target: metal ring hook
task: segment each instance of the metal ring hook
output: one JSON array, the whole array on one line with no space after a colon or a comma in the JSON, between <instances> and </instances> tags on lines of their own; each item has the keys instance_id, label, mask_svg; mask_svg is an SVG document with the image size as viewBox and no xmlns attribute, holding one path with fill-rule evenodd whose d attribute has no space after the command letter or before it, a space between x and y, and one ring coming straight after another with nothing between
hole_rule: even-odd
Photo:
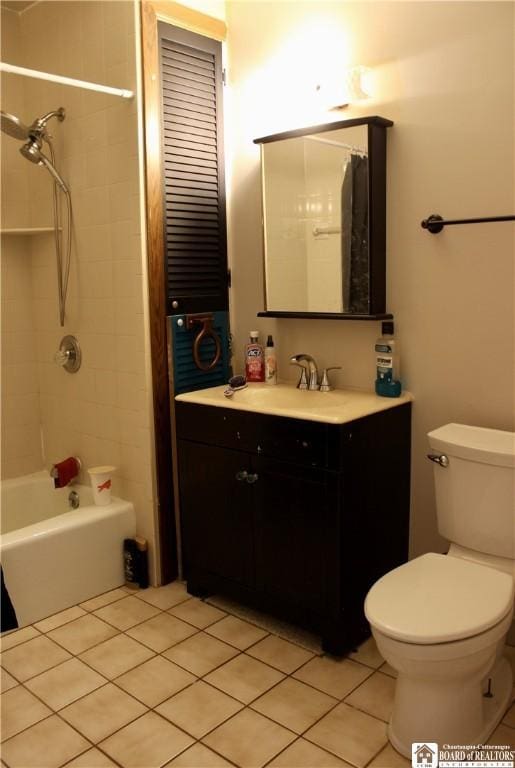
<instances>
[{"instance_id":1,"label":"metal ring hook","mask_svg":"<svg viewBox=\"0 0 515 768\"><path fill-rule=\"evenodd\" d=\"M207 315L201 314L199 315L188 315L186 319L188 329L192 329L195 324L201 323L202 327L200 331L195 337L192 351L194 363L199 370L206 372L213 369L219 361L221 356L221 344L220 339L213 327L213 317L211 314ZM215 345L215 353L213 359L208 363L203 363L200 358L199 352L201 343L206 338L212 338Z\"/></svg>"}]
</instances>

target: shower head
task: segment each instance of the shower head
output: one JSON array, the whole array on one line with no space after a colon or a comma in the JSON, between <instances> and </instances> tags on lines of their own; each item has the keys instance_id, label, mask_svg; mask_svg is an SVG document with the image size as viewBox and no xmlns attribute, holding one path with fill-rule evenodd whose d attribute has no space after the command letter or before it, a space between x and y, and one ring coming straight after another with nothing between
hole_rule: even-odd
<instances>
[{"instance_id":1,"label":"shower head","mask_svg":"<svg viewBox=\"0 0 515 768\"><path fill-rule=\"evenodd\" d=\"M52 176L54 180L66 194L69 189L53 164L42 152L42 143L40 139L30 138L29 141L20 148L20 153L31 162L41 166L45 166Z\"/></svg>"},{"instance_id":2,"label":"shower head","mask_svg":"<svg viewBox=\"0 0 515 768\"><path fill-rule=\"evenodd\" d=\"M31 162L36 164L40 164L42 152L41 151L41 143L33 139L28 139L30 140L19 149L20 153L27 159Z\"/></svg>"},{"instance_id":3,"label":"shower head","mask_svg":"<svg viewBox=\"0 0 515 768\"><path fill-rule=\"evenodd\" d=\"M20 140L25 140L29 138L29 128L22 123L17 117L1 110L1 124L0 122L1 131L14 138Z\"/></svg>"},{"instance_id":4,"label":"shower head","mask_svg":"<svg viewBox=\"0 0 515 768\"><path fill-rule=\"evenodd\" d=\"M42 153L43 140L48 143L53 157L50 138L46 130L46 123L55 116L61 123L65 117L65 111L63 107L49 112L37 119L27 128L17 117L1 110L1 130L13 138L26 142L20 149L21 154L31 162L47 168L54 180L64 192L68 192L68 188L49 158Z\"/></svg>"}]
</instances>

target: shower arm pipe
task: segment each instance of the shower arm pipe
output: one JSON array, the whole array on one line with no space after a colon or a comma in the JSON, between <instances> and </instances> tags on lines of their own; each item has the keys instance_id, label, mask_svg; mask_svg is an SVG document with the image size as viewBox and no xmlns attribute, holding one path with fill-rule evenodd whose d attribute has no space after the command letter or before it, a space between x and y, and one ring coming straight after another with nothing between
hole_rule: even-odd
<instances>
[{"instance_id":1,"label":"shower arm pipe","mask_svg":"<svg viewBox=\"0 0 515 768\"><path fill-rule=\"evenodd\" d=\"M421 222L421 227L428 230L430 233L435 234L439 233L445 226L467 224L511 221L515 221L515 215L510 215L493 217L450 220L444 220L439 214L433 214Z\"/></svg>"},{"instance_id":2,"label":"shower arm pipe","mask_svg":"<svg viewBox=\"0 0 515 768\"><path fill-rule=\"evenodd\" d=\"M134 92L131 90L112 87L54 74L43 72L9 64L5 62L0 62L0 72L20 75L80 88L94 91L124 98L125 99L130 99L134 97Z\"/></svg>"}]
</instances>

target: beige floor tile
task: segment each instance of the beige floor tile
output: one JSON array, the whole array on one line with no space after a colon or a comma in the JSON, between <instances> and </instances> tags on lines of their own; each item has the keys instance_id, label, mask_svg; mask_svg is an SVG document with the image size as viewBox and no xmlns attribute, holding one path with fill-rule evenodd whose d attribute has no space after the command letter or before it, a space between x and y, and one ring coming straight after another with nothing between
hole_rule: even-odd
<instances>
[{"instance_id":1,"label":"beige floor tile","mask_svg":"<svg viewBox=\"0 0 515 768\"><path fill-rule=\"evenodd\" d=\"M509 661L511 665L514 677L515 679L515 646L505 645L504 650L504 654Z\"/></svg>"},{"instance_id":2,"label":"beige floor tile","mask_svg":"<svg viewBox=\"0 0 515 768\"><path fill-rule=\"evenodd\" d=\"M81 608L89 612L94 611L118 600L127 597L127 592L121 588L116 588L84 602L80 604Z\"/></svg>"},{"instance_id":3,"label":"beige floor tile","mask_svg":"<svg viewBox=\"0 0 515 768\"><path fill-rule=\"evenodd\" d=\"M379 668L382 673L391 676L389 677L397 678L398 674L396 670L391 667L386 661L380 668Z\"/></svg>"},{"instance_id":4,"label":"beige floor tile","mask_svg":"<svg viewBox=\"0 0 515 768\"><path fill-rule=\"evenodd\" d=\"M307 739L335 754L342 759L351 763L359 768L365 766L379 751L387 743L386 724L345 704L340 704L308 731L303 735Z\"/></svg>"},{"instance_id":5,"label":"beige floor tile","mask_svg":"<svg viewBox=\"0 0 515 768\"><path fill-rule=\"evenodd\" d=\"M115 678L152 657L155 653L126 635L120 634L84 652L80 657L84 662L109 679Z\"/></svg>"},{"instance_id":6,"label":"beige floor tile","mask_svg":"<svg viewBox=\"0 0 515 768\"><path fill-rule=\"evenodd\" d=\"M47 636L51 638L64 647L72 653L77 655L89 648L111 637L117 633L113 627L94 616L87 614L76 620L50 631Z\"/></svg>"},{"instance_id":7,"label":"beige floor tile","mask_svg":"<svg viewBox=\"0 0 515 768\"><path fill-rule=\"evenodd\" d=\"M39 632L32 626L28 626L19 630L14 631L4 635L0 639L0 648L2 652L7 650L38 636Z\"/></svg>"},{"instance_id":8,"label":"beige floor tile","mask_svg":"<svg viewBox=\"0 0 515 768\"><path fill-rule=\"evenodd\" d=\"M258 768L266 763L296 738L294 734L259 714L248 709L244 709L204 738L204 743L236 764L248 768Z\"/></svg>"},{"instance_id":9,"label":"beige floor tile","mask_svg":"<svg viewBox=\"0 0 515 768\"><path fill-rule=\"evenodd\" d=\"M387 722L389 721L393 705L396 683L395 679L380 672L376 672L366 680L345 699L345 703Z\"/></svg>"},{"instance_id":10,"label":"beige floor tile","mask_svg":"<svg viewBox=\"0 0 515 768\"><path fill-rule=\"evenodd\" d=\"M248 704L284 678L283 674L259 661L244 654L240 654L205 677L206 681L242 702Z\"/></svg>"},{"instance_id":11,"label":"beige floor tile","mask_svg":"<svg viewBox=\"0 0 515 768\"><path fill-rule=\"evenodd\" d=\"M515 750L515 729L501 723L494 731L486 743L493 745L506 745Z\"/></svg>"},{"instance_id":12,"label":"beige floor tile","mask_svg":"<svg viewBox=\"0 0 515 768\"><path fill-rule=\"evenodd\" d=\"M58 716L53 715L3 743L2 748L2 757L11 768L15 766L26 768L57 768L83 752L90 746L88 742Z\"/></svg>"},{"instance_id":13,"label":"beige floor tile","mask_svg":"<svg viewBox=\"0 0 515 768\"><path fill-rule=\"evenodd\" d=\"M309 684L339 699L344 697L373 673L372 669L346 659L337 659L333 657L324 656L314 658L295 673L293 677Z\"/></svg>"},{"instance_id":14,"label":"beige floor tile","mask_svg":"<svg viewBox=\"0 0 515 768\"><path fill-rule=\"evenodd\" d=\"M100 675L76 658L72 658L26 682L26 686L49 706L56 711L98 688L106 683L105 678Z\"/></svg>"},{"instance_id":15,"label":"beige floor tile","mask_svg":"<svg viewBox=\"0 0 515 768\"><path fill-rule=\"evenodd\" d=\"M266 631L305 648L309 651L320 655L322 653L320 636L287 622L280 620L276 617L267 614L218 595L213 595L206 601L224 611L256 626Z\"/></svg>"},{"instance_id":16,"label":"beige floor tile","mask_svg":"<svg viewBox=\"0 0 515 768\"><path fill-rule=\"evenodd\" d=\"M172 722L196 738L200 738L237 712L242 708L242 704L231 697L202 681L199 681L166 701L157 708L158 712Z\"/></svg>"},{"instance_id":17,"label":"beige floor tile","mask_svg":"<svg viewBox=\"0 0 515 768\"><path fill-rule=\"evenodd\" d=\"M1 740L4 741L32 725L52 714L51 710L41 702L21 685L4 693L0 697L0 707L2 719L1 736Z\"/></svg>"},{"instance_id":18,"label":"beige floor tile","mask_svg":"<svg viewBox=\"0 0 515 768\"><path fill-rule=\"evenodd\" d=\"M195 682L196 677L161 656L157 656L115 679L115 683L149 707L153 708L187 686Z\"/></svg>"},{"instance_id":19,"label":"beige floor tile","mask_svg":"<svg viewBox=\"0 0 515 768\"><path fill-rule=\"evenodd\" d=\"M116 764L108 757L97 749L93 748L75 758L64 766L64 768L117 768Z\"/></svg>"},{"instance_id":20,"label":"beige floor tile","mask_svg":"<svg viewBox=\"0 0 515 768\"><path fill-rule=\"evenodd\" d=\"M18 685L18 681L13 678L7 671L2 668L0 670L0 691L3 693Z\"/></svg>"},{"instance_id":21,"label":"beige floor tile","mask_svg":"<svg viewBox=\"0 0 515 768\"><path fill-rule=\"evenodd\" d=\"M109 683L62 710L60 714L63 718L94 743L99 742L119 729L139 717L147 711L146 707L113 684Z\"/></svg>"},{"instance_id":22,"label":"beige floor tile","mask_svg":"<svg viewBox=\"0 0 515 768\"><path fill-rule=\"evenodd\" d=\"M411 765L411 761L401 755L389 744L369 763L368 768L407 768Z\"/></svg>"},{"instance_id":23,"label":"beige floor tile","mask_svg":"<svg viewBox=\"0 0 515 768\"><path fill-rule=\"evenodd\" d=\"M226 613L211 605L196 598L192 598L170 609L170 613L200 629L204 629L215 622L225 617Z\"/></svg>"},{"instance_id":24,"label":"beige floor tile","mask_svg":"<svg viewBox=\"0 0 515 768\"><path fill-rule=\"evenodd\" d=\"M42 633L46 633L51 630L70 622L84 615L85 613L79 606L73 606L72 607L53 615L35 624L35 628Z\"/></svg>"},{"instance_id":25,"label":"beige floor tile","mask_svg":"<svg viewBox=\"0 0 515 768\"><path fill-rule=\"evenodd\" d=\"M178 604L183 602L191 597L187 592L185 584L178 581L176 581L164 586L155 588L151 587L147 589L138 591L136 595L138 598L163 610L167 610Z\"/></svg>"},{"instance_id":26,"label":"beige floor tile","mask_svg":"<svg viewBox=\"0 0 515 768\"><path fill-rule=\"evenodd\" d=\"M198 631L196 628L167 613L158 613L160 614L132 628L127 630L127 634L157 652L161 652L194 634Z\"/></svg>"},{"instance_id":27,"label":"beige floor tile","mask_svg":"<svg viewBox=\"0 0 515 768\"><path fill-rule=\"evenodd\" d=\"M198 743L195 744L165 766L165 768L224 768L227 766L233 768L232 764L208 748L204 745Z\"/></svg>"},{"instance_id":28,"label":"beige floor tile","mask_svg":"<svg viewBox=\"0 0 515 768\"><path fill-rule=\"evenodd\" d=\"M200 677L205 675L238 654L236 649L201 632L195 635L165 651L163 655L187 670Z\"/></svg>"},{"instance_id":29,"label":"beige floor tile","mask_svg":"<svg viewBox=\"0 0 515 768\"><path fill-rule=\"evenodd\" d=\"M45 636L40 635L2 653L2 666L18 680L24 681L70 658L70 654Z\"/></svg>"},{"instance_id":30,"label":"beige floor tile","mask_svg":"<svg viewBox=\"0 0 515 768\"><path fill-rule=\"evenodd\" d=\"M515 704L512 704L506 713L503 719L503 724L507 725L515 729Z\"/></svg>"},{"instance_id":31,"label":"beige floor tile","mask_svg":"<svg viewBox=\"0 0 515 768\"><path fill-rule=\"evenodd\" d=\"M106 752L116 761L126 768L159 768L193 743L193 739L154 712L150 712L122 729L100 744L100 748Z\"/></svg>"},{"instance_id":32,"label":"beige floor tile","mask_svg":"<svg viewBox=\"0 0 515 768\"><path fill-rule=\"evenodd\" d=\"M290 674L312 658L314 654L294 644L284 640L274 635L270 635L247 650L248 654L274 667L287 674Z\"/></svg>"},{"instance_id":33,"label":"beige floor tile","mask_svg":"<svg viewBox=\"0 0 515 768\"><path fill-rule=\"evenodd\" d=\"M376 643L373 637L370 637L360 645L356 651L348 655L350 659L374 668L377 669L385 662L378 650Z\"/></svg>"},{"instance_id":34,"label":"beige floor tile","mask_svg":"<svg viewBox=\"0 0 515 768\"><path fill-rule=\"evenodd\" d=\"M270 768L352 768L352 766L313 744L301 738L288 747L269 763Z\"/></svg>"},{"instance_id":35,"label":"beige floor tile","mask_svg":"<svg viewBox=\"0 0 515 768\"><path fill-rule=\"evenodd\" d=\"M241 650L244 650L266 636L267 632L234 616L228 616L207 628L205 632Z\"/></svg>"},{"instance_id":36,"label":"beige floor tile","mask_svg":"<svg viewBox=\"0 0 515 768\"><path fill-rule=\"evenodd\" d=\"M312 725L338 703L338 700L298 681L287 678L251 704L252 708L293 731L299 734L303 732Z\"/></svg>"},{"instance_id":37,"label":"beige floor tile","mask_svg":"<svg viewBox=\"0 0 515 768\"><path fill-rule=\"evenodd\" d=\"M94 611L94 615L123 631L150 618L160 612L159 609L140 600L135 597L129 596Z\"/></svg>"}]
</instances>

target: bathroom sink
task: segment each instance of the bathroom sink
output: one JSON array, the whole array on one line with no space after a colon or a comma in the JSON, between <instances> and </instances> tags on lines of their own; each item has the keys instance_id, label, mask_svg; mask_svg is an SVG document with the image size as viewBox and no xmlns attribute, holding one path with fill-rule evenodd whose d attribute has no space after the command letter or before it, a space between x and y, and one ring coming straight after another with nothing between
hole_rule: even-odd
<instances>
[{"instance_id":1,"label":"bathroom sink","mask_svg":"<svg viewBox=\"0 0 515 768\"><path fill-rule=\"evenodd\" d=\"M274 386L255 383L244 389L235 392L232 397L226 398L223 393L227 386L219 386L175 396L177 401L249 411L264 414L337 424L348 422L411 401L413 396L406 392L397 398L385 398L366 391L354 389L336 390L326 392L299 390L292 384L278 384Z\"/></svg>"}]
</instances>

